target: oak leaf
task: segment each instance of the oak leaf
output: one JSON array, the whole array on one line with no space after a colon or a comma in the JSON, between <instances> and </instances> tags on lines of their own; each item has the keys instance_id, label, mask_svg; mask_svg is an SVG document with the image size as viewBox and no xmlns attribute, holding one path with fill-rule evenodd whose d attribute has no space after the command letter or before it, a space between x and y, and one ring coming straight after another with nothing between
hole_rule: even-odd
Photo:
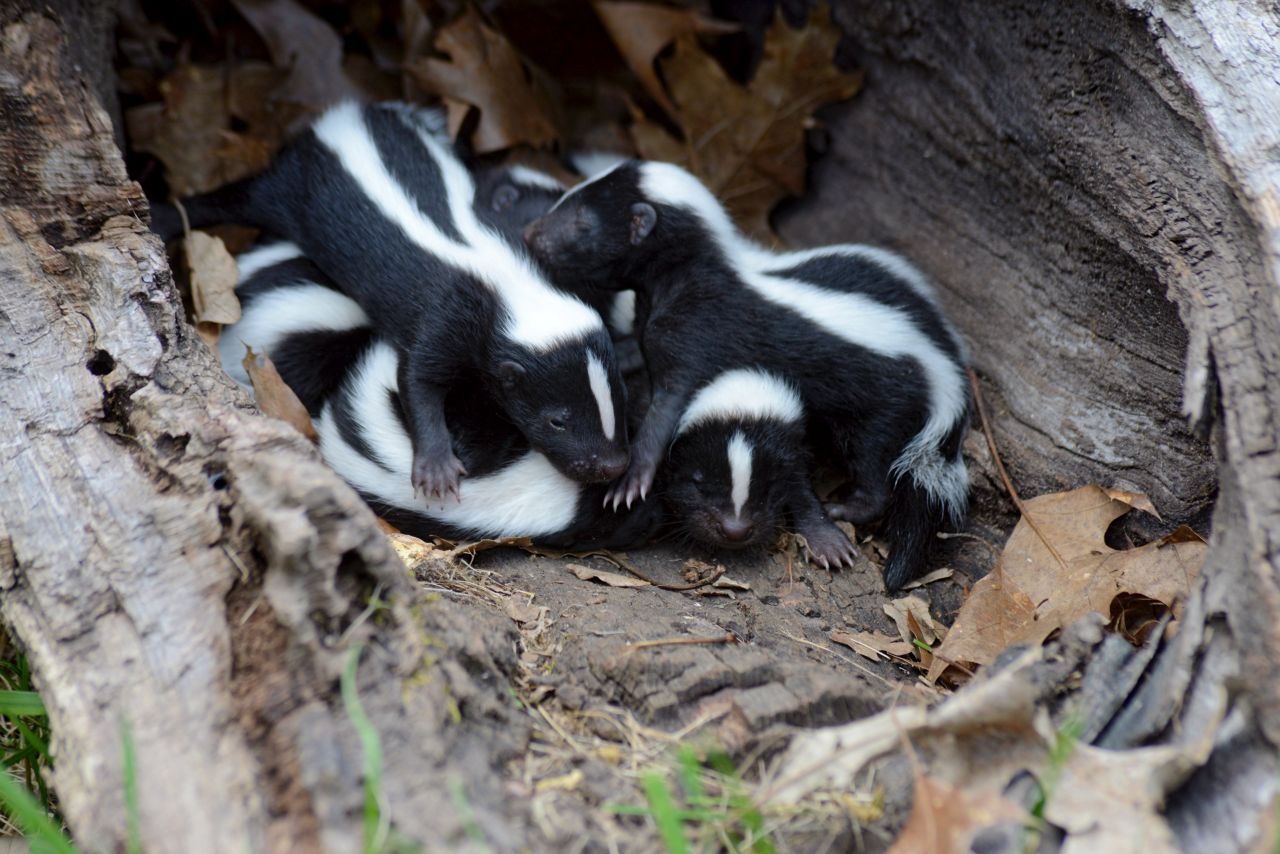
<instances>
[{"instance_id":1,"label":"oak leaf","mask_svg":"<svg viewBox=\"0 0 1280 854\"><path fill-rule=\"evenodd\" d=\"M978 831L996 824L1025 822L1028 817L1025 811L993 791L954 787L940 780L919 776L915 781L912 811L899 837L890 850L891 854L963 854L976 849L973 844Z\"/></svg>"},{"instance_id":2,"label":"oak leaf","mask_svg":"<svg viewBox=\"0 0 1280 854\"><path fill-rule=\"evenodd\" d=\"M447 108L450 134L456 139L468 114L475 108L481 114L470 143L477 153L486 153L524 144L541 148L558 139L557 129L549 117L549 107L546 97L532 81L519 56L505 36L486 25L474 9L469 6L463 15L439 31L435 44L436 50L448 56L448 60L428 56L409 65L406 70L421 87L442 97Z\"/></svg>"},{"instance_id":3,"label":"oak leaf","mask_svg":"<svg viewBox=\"0 0 1280 854\"><path fill-rule=\"evenodd\" d=\"M1057 630L1094 611L1109 615L1113 600L1121 593L1141 594L1172 609L1187 592L1202 565L1208 546L1193 532L1182 529L1142 547L1117 551L1107 545L1104 538L1109 524L1135 507L1143 506L1142 497L1126 493L1117 498L1096 485L1040 497L1025 502L1026 516L1019 521L992 573L976 583L941 646L927 677L936 682L951 661L986 665L1008 646L1041 643Z\"/></svg>"},{"instance_id":4,"label":"oak leaf","mask_svg":"<svg viewBox=\"0 0 1280 854\"><path fill-rule=\"evenodd\" d=\"M241 318L241 307L235 291L239 275L236 261L220 238L201 231L193 231L183 239L183 247L189 274L192 303L192 320L198 324L210 323L225 325L236 323Z\"/></svg>"},{"instance_id":5,"label":"oak leaf","mask_svg":"<svg viewBox=\"0 0 1280 854\"><path fill-rule=\"evenodd\" d=\"M721 200L741 227L755 236L769 236L768 213L782 198L802 194L805 188L805 132L817 107L851 97L861 88L862 72L845 73L834 67L833 58L840 34L831 22L829 8L821 6L804 28L793 30L777 15L767 34L762 63L746 88L731 79L690 33L677 36L671 56L659 60L685 139L677 142L659 126L639 118L631 129L636 146L643 157L680 163L698 175Z\"/></svg>"},{"instance_id":6,"label":"oak leaf","mask_svg":"<svg viewBox=\"0 0 1280 854\"><path fill-rule=\"evenodd\" d=\"M267 354L259 354L248 348L242 363L250 379L259 409L266 415L277 418L288 423L314 443L318 437L307 411L295 393L283 380Z\"/></svg>"},{"instance_id":7,"label":"oak leaf","mask_svg":"<svg viewBox=\"0 0 1280 854\"><path fill-rule=\"evenodd\" d=\"M738 31L738 25L706 18L694 11L636 2L596 2L595 11L624 59L643 87L669 115L678 120L679 110L669 97L657 75L654 63L660 53L679 37L700 34L722 34Z\"/></svg>"}]
</instances>

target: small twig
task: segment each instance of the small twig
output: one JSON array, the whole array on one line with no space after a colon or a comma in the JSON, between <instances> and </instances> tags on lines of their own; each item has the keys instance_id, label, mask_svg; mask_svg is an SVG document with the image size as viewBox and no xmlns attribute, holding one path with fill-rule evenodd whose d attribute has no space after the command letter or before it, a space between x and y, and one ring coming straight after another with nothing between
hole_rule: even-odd
<instances>
[{"instance_id":1,"label":"small twig","mask_svg":"<svg viewBox=\"0 0 1280 854\"><path fill-rule=\"evenodd\" d=\"M662 646L734 644L739 641L734 633L730 632L722 636L704 637L681 637L640 641L626 644L625 648L629 651Z\"/></svg>"},{"instance_id":2,"label":"small twig","mask_svg":"<svg viewBox=\"0 0 1280 854\"><path fill-rule=\"evenodd\" d=\"M976 373L970 368L968 372L982 428L996 469L1011 499L1022 518L1026 519L1029 525L1065 572L1068 568L1066 562L1039 527L1034 518L1030 515L1012 483L1000 457L990 426Z\"/></svg>"},{"instance_id":3,"label":"small twig","mask_svg":"<svg viewBox=\"0 0 1280 854\"><path fill-rule=\"evenodd\" d=\"M593 550L581 552L565 552L535 546L523 547L525 551L537 555L559 559L566 557L584 558L595 557L603 559L622 570L658 589L680 592L694 590L712 584L721 578L727 571L726 567L717 564L716 571L706 578L687 584L667 584L656 581L644 574L629 560L615 553L603 550Z\"/></svg>"}]
</instances>

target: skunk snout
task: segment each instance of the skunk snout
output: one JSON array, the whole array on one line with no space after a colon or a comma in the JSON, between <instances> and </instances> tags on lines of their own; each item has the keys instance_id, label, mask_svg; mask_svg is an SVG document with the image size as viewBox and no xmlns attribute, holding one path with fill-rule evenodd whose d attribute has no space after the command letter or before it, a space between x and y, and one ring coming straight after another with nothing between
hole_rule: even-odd
<instances>
[{"instance_id":1,"label":"skunk snout","mask_svg":"<svg viewBox=\"0 0 1280 854\"><path fill-rule=\"evenodd\" d=\"M614 455L604 455L592 454L589 458L577 461L570 466L570 475L581 482L594 483L604 483L611 482L622 476L627 470L629 462L629 453L625 452Z\"/></svg>"},{"instance_id":2,"label":"skunk snout","mask_svg":"<svg viewBox=\"0 0 1280 854\"><path fill-rule=\"evenodd\" d=\"M749 541L755 532L754 524L750 521L734 517L720 516L716 521L717 528L720 536L726 543L743 544Z\"/></svg>"},{"instance_id":3,"label":"skunk snout","mask_svg":"<svg viewBox=\"0 0 1280 854\"><path fill-rule=\"evenodd\" d=\"M523 240L526 246L535 253L539 253L545 250L545 242L541 225L541 220L536 220L524 228L522 235Z\"/></svg>"}]
</instances>

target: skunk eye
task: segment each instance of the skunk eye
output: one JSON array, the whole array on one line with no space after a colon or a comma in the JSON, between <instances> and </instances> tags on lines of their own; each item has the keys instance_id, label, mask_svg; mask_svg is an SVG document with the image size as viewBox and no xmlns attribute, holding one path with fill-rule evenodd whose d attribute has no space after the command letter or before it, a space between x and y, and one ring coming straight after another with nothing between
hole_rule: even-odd
<instances>
[{"instance_id":1,"label":"skunk eye","mask_svg":"<svg viewBox=\"0 0 1280 854\"><path fill-rule=\"evenodd\" d=\"M547 419L547 424L554 430L561 432L565 431L567 428L566 421L559 417L551 417Z\"/></svg>"},{"instance_id":2,"label":"skunk eye","mask_svg":"<svg viewBox=\"0 0 1280 854\"><path fill-rule=\"evenodd\" d=\"M705 481L705 477L704 473L700 470L695 470L691 475L691 480L696 484L701 484Z\"/></svg>"}]
</instances>

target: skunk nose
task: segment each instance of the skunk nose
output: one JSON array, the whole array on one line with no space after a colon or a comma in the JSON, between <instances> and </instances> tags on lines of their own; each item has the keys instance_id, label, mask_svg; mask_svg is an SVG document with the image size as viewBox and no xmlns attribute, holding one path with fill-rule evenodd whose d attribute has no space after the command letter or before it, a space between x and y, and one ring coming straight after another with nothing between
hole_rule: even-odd
<instances>
[{"instance_id":1,"label":"skunk nose","mask_svg":"<svg viewBox=\"0 0 1280 854\"><path fill-rule=\"evenodd\" d=\"M723 539L728 542L740 543L748 540L754 532L754 525L749 521L732 518L721 517L717 521L717 526Z\"/></svg>"},{"instance_id":2,"label":"skunk nose","mask_svg":"<svg viewBox=\"0 0 1280 854\"><path fill-rule=\"evenodd\" d=\"M602 478L608 481L612 481L622 476L627 471L629 460L629 455L622 455L614 458L607 459L598 463L597 468Z\"/></svg>"},{"instance_id":3,"label":"skunk nose","mask_svg":"<svg viewBox=\"0 0 1280 854\"><path fill-rule=\"evenodd\" d=\"M537 220L524 228L522 234L523 242L530 248L536 248L540 240L541 231Z\"/></svg>"}]
</instances>

